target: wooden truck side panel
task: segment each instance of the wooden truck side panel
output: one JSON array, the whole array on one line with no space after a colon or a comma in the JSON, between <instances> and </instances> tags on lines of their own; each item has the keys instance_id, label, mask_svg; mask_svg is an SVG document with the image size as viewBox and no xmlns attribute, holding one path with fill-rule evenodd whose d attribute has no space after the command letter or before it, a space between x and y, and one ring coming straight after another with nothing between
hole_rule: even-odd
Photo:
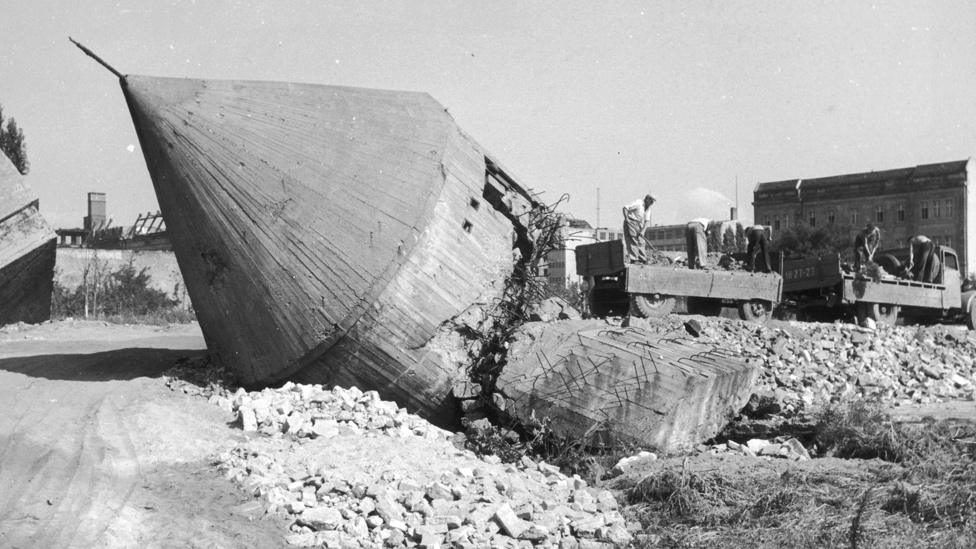
<instances>
[{"instance_id":1,"label":"wooden truck side panel","mask_svg":"<svg viewBox=\"0 0 976 549\"><path fill-rule=\"evenodd\" d=\"M930 284L906 280L885 280L881 282L876 282L866 279L856 279L848 274L844 277L843 292L843 302L847 303L862 302L889 304L903 306L931 308L943 308L944 298L946 287L942 285Z\"/></svg>"},{"instance_id":2,"label":"wooden truck side panel","mask_svg":"<svg viewBox=\"0 0 976 549\"><path fill-rule=\"evenodd\" d=\"M783 281L778 274L756 273L741 271L698 270L637 264L626 266L626 292L638 294L656 294L750 301L755 299L773 302L779 301Z\"/></svg>"},{"instance_id":3,"label":"wooden truck side panel","mask_svg":"<svg viewBox=\"0 0 976 549\"><path fill-rule=\"evenodd\" d=\"M590 277L613 274L624 270L625 262L623 240L614 240L578 246L575 251L577 274L586 277Z\"/></svg>"},{"instance_id":4,"label":"wooden truck side panel","mask_svg":"<svg viewBox=\"0 0 976 549\"><path fill-rule=\"evenodd\" d=\"M836 253L824 257L795 260L784 260L782 266L783 292L788 293L834 286L840 283L843 278L839 257Z\"/></svg>"}]
</instances>

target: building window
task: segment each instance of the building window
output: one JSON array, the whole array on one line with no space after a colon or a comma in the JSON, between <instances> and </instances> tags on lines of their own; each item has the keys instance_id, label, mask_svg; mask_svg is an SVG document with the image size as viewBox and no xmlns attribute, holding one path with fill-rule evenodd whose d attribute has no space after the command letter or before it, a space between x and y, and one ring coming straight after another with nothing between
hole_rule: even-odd
<instances>
[{"instance_id":1,"label":"building window","mask_svg":"<svg viewBox=\"0 0 976 549\"><path fill-rule=\"evenodd\" d=\"M811 211L809 215L809 224L812 228L816 226L816 218L815 213Z\"/></svg>"},{"instance_id":2,"label":"building window","mask_svg":"<svg viewBox=\"0 0 976 549\"><path fill-rule=\"evenodd\" d=\"M829 210L826 215L828 225L833 225L835 222L835 214L833 210Z\"/></svg>"},{"instance_id":3,"label":"building window","mask_svg":"<svg viewBox=\"0 0 976 549\"><path fill-rule=\"evenodd\" d=\"M905 212L904 207L903 205L899 205L897 212L897 220L900 222L905 221Z\"/></svg>"},{"instance_id":4,"label":"building window","mask_svg":"<svg viewBox=\"0 0 976 549\"><path fill-rule=\"evenodd\" d=\"M928 201L921 201L920 219L928 219L929 212L928 205Z\"/></svg>"},{"instance_id":5,"label":"building window","mask_svg":"<svg viewBox=\"0 0 976 549\"><path fill-rule=\"evenodd\" d=\"M884 210L883 206L877 206L876 208L876 212L875 219L877 223L883 223L884 221Z\"/></svg>"},{"instance_id":6,"label":"building window","mask_svg":"<svg viewBox=\"0 0 976 549\"><path fill-rule=\"evenodd\" d=\"M850 211L850 224L854 226L858 225L858 209L853 207Z\"/></svg>"},{"instance_id":7,"label":"building window","mask_svg":"<svg viewBox=\"0 0 976 549\"><path fill-rule=\"evenodd\" d=\"M790 215L788 214L784 214L783 225L783 229L788 229L790 226Z\"/></svg>"},{"instance_id":8,"label":"building window","mask_svg":"<svg viewBox=\"0 0 976 549\"><path fill-rule=\"evenodd\" d=\"M933 203L933 217L938 218L942 217L941 216L941 202L938 200L934 200Z\"/></svg>"},{"instance_id":9,"label":"building window","mask_svg":"<svg viewBox=\"0 0 976 549\"><path fill-rule=\"evenodd\" d=\"M773 223L773 229L778 230L781 228L780 220L778 215L774 216Z\"/></svg>"},{"instance_id":10,"label":"building window","mask_svg":"<svg viewBox=\"0 0 976 549\"><path fill-rule=\"evenodd\" d=\"M946 247L947 246L952 247L953 243L952 244L952 239L951 235L946 235L944 239Z\"/></svg>"},{"instance_id":11,"label":"building window","mask_svg":"<svg viewBox=\"0 0 976 549\"><path fill-rule=\"evenodd\" d=\"M952 199L947 199L945 202L945 211L946 217L952 217L953 215L953 203Z\"/></svg>"},{"instance_id":12,"label":"building window","mask_svg":"<svg viewBox=\"0 0 976 549\"><path fill-rule=\"evenodd\" d=\"M763 225L767 226L771 226L770 218L769 217L765 217L763 221Z\"/></svg>"}]
</instances>

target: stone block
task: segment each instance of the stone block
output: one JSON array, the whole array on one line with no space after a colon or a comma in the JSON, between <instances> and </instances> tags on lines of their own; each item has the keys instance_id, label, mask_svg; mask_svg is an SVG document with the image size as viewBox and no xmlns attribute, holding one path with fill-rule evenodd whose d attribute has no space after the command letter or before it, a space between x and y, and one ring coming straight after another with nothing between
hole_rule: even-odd
<instances>
[{"instance_id":1,"label":"stone block","mask_svg":"<svg viewBox=\"0 0 976 549\"><path fill-rule=\"evenodd\" d=\"M513 538L518 538L528 526L520 519L516 515L510 506L506 503L497 508L494 514L493 518L501 530L504 534Z\"/></svg>"},{"instance_id":2,"label":"stone block","mask_svg":"<svg viewBox=\"0 0 976 549\"><path fill-rule=\"evenodd\" d=\"M758 368L703 339L664 333L638 327L623 329L610 327L603 321L566 321L554 323L528 323L517 330L509 350L506 364L497 381L497 386L508 398L506 412L520 419L547 417L555 433L575 438L588 437L591 444L605 443L608 437L634 441L669 452L686 450L715 435L747 403L759 374Z\"/></svg>"}]
</instances>

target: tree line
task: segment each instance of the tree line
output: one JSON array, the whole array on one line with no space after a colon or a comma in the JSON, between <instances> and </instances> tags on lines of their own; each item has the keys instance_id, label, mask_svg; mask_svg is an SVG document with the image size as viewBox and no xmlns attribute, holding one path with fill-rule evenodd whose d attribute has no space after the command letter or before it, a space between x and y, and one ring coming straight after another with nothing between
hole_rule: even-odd
<instances>
[{"instance_id":1,"label":"tree line","mask_svg":"<svg viewBox=\"0 0 976 549\"><path fill-rule=\"evenodd\" d=\"M24 132L18 125L16 121L13 117L5 120L2 105L0 105L0 150L2 150L22 175L26 175L29 171L30 165L27 155Z\"/></svg>"}]
</instances>

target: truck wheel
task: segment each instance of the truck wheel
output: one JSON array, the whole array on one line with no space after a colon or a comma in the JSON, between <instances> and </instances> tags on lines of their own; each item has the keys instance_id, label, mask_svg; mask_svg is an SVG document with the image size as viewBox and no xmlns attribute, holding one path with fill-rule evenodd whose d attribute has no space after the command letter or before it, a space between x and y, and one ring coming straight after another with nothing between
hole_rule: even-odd
<instances>
[{"instance_id":1,"label":"truck wheel","mask_svg":"<svg viewBox=\"0 0 976 549\"><path fill-rule=\"evenodd\" d=\"M675 298L671 296L667 296L656 294L633 294L631 300L631 314L644 318L662 317L670 313L674 309L675 303Z\"/></svg>"},{"instance_id":2,"label":"truck wheel","mask_svg":"<svg viewBox=\"0 0 976 549\"><path fill-rule=\"evenodd\" d=\"M870 318L878 324L882 324L892 326L896 324L900 311L900 306L891 304L886 304L857 302L855 311L857 319L859 325L863 323L866 318Z\"/></svg>"},{"instance_id":3,"label":"truck wheel","mask_svg":"<svg viewBox=\"0 0 976 549\"><path fill-rule=\"evenodd\" d=\"M742 320L759 323L763 323L769 318L772 308L772 304L768 301L762 300L740 301L738 307L739 315Z\"/></svg>"},{"instance_id":4,"label":"truck wheel","mask_svg":"<svg viewBox=\"0 0 976 549\"><path fill-rule=\"evenodd\" d=\"M966 319L967 327L971 330L976 330L976 303L971 303L969 309Z\"/></svg>"}]
</instances>

